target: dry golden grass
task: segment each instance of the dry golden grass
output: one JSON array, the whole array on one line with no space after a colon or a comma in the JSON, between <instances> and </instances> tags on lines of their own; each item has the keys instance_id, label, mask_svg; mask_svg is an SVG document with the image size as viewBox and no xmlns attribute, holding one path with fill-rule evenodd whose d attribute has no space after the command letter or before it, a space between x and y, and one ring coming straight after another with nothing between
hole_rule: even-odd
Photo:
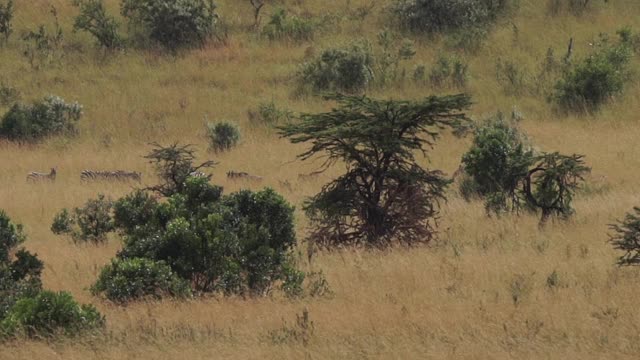
<instances>
[{"instance_id":1,"label":"dry golden grass","mask_svg":"<svg viewBox=\"0 0 640 360\"><path fill-rule=\"evenodd\" d=\"M541 149L585 154L594 174L596 191L579 196L576 202L577 215L567 223L553 223L541 232L532 216L487 219L480 203L466 203L453 192L443 208L440 239L425 247L378 252L349 251L318 254L306 269L323 270L335 294L332 298L291 301L276 296L262 299L216 298L180 302L143 303L119 308L92 298L87 289L120 246L115 240L104 246L76 246L66 239L52 235L49 229L53 215L62 208L77 206L100 192L116 197L130 190L128 185L80 184L80 170L119 168L142 171L146 184L156 181L144 158L150 141L196 143L202 157L213 157L220 162L213 179L230 192L244 185L227 182L223 173L232 169L260 175L297 206L341 169L335 168L310 183L297 182L297 174L314 170L314 164L290 163L301 147L290 145L268 129L247 121L247 110L272 99L280 106L297 111L318 111L331 106L314 97L295 98L291 77L309 45L317 49L351 39L356 34L372 39L383 24L383 0L365 21L344 21L309 44L287 45L259 40L247 30L252 20L246 1L219 0L220 12L229 21L232 36L227 46L211 46L177 58L135 50L104 59L86 36L69 32L75 10L64 0L17 1L16 32L50 21L47 4L56 4L69 42L81 49L67 52L62 66L33 72L22 57L17 37L0 52L0 76L30 99L52 93L85 105L80 136L71 140L53 139L33 147L0 142L0 208L26 227L29 239L25 246L45 261L44 284L49 289L70 291L78 300L95 304L108 319L108 336L55 342L19 341L1 344L0 359L58 358L62 359L283 358L291 359L394 358L439 358L488 359L502 358L635 359L640 353L640 321L635 302L640 296L637 270L614 267L616 254L607 243L607 225L640 202L640 156L637 145L640 86L631 84L623 97L593 117L557 117L542 97L506 95L494 78L496 58L512 59L535 72L549 46L562 55L570 36L576 38L576 57L586 53L589 42L600 32L613 33L625 24L640 28L640 7L635 0L615 0L582 17L548 18L543 11L546 1L522 0L521 10L513 20L520 32L515 43L512 23L498 25L478 54L468 57L472 79L468 88L476 103L471 112L476 117L517 106L527 116L522 126ZM241 126L244 140L237 150L221 155L207 154L202 121L206 117L211 120L233 120ZM452 173L469 141L445 136L433 152L429 165ZM285 326L290 327L305 307L315 328L306 346L299 341L274 342L270 334ZM281 1L295 11L342 13L348 0ZM416 98L440 91L407 83L371 92L378 97ZM419 40L418 55L408 68L419 62L429 65L443 48L442 40ZM59 167L56 184L27 185L25 179L27 171L45 171L52 166ZM549 288L546 280L555 270L560 284ZM297 211L299 235L304 235L305 218ZM283 190L277 180L289 179L294 191ZM117 1L106 1L116 13ZM352 8L368 2L352 0Z\"/></svg>"}]
</instances>

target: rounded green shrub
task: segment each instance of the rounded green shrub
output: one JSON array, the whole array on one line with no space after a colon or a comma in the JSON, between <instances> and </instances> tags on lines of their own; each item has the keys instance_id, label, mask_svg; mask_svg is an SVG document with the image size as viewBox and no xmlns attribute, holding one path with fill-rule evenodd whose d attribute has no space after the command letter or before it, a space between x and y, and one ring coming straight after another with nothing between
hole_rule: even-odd
<instances>
[{"instance_id":1,"label":"rounded green shrub","mask_svg":"<svg viewBox=\"0 0 640 360\"><path fill-rule=\"evenodd\" d=\"M62 292L43 291L33 297L28 297L18 300L11 308L6 316L0 323L0 332L6 336L49 337L61 334L68 336L75 336L87 331L102 328L105 323L104 317L91 305L79 305L68 292Z\"/></svg>"},{"instance_id":2,"label":"rounded green shrub","mask_svg":"<svg viewBox=\"0 0 640 360\"><path fill-rule=\"evenodd\" d=\"M220 152L227 151L236 146L240 139L240 131L237 125L223 121L215 124L209 123L207 125L207 135L209 142L210 149L216 152Z\"/></svg>"},{"instance_id":3,"label":"rounded green shrub","mask_svg":"<svg viewBox=\"0 0 640 360\"><path fill-rule=\"evenodd\" d=\"M112 217L113 201L100 193L96 199L89 199L83 207L75 208L72 215L66 208L62 210L54 217L51 229L54 234L70 234L72 238L75 242L91 242L95 244L102 243L107 240L107 234L115 230Z\"/></svg>"},{"instance_id":4,"label":"rounded green shrub","mask_svg":"<svg viewBox=\"0 0 640 360\"><path fill-rule=\"evenodd\" d=\"M216 6L212 0L124 0L121 5L121 14L133 23L139 25L148 36L152 40L171 50L188 47L201 46L212 36L218 17L215 12Z\"/></svg>"},{"instance_id":5,"label":"rounded green shrub","mask_svg":"<svg viewBox=\"0 0 640 360\"><path fill-rule=\"evenodd\" d=\"M425 32L445 32L484 26L491 23L498 17L514 6L513 1L507 0L399 0L394 3L392 10L400 22L402 27L406 27L414 31Z\"/></svg>"},{"instance_id":6,"label":"rounded green shrub","mask_svg":"<svg viewBox=\"0 0 640 360\"><path fill-rule=\"evenodd\" d=\"M467 193L472 188L481 196L488 196L492 194L505 192L511 196L515 196L516 188L521 178L527 174L529 167L533 162L534 153L527 144L524 137L517 128L504 119L501 113L489 120L475 130L475 136L471 147L463 156L462 160L465 173L473 183L462 181L465 186L463 192ZM502 209L508 206L506 197L495 198L493 206Z\"/></svg>"},{"instance_id":7,"label":"rounded green shrub","mask_svg":"<svg viewBox=\"0 0 640 360\"><path fill-rule=\"evenodd\" d=\"M351 93L363 91L374 78L374 58L369 44L365 42L351 44L348 48L332 48L324 50L318 58L304 64L299 74L300 82L303 88L309 87L315 91L341 91Z\"/></svg>"},{"instance_id":8,"label":"rounded green shrub","mask_svg":"<svg viewBox=\"0 0 640 360\"><path fill-rule=\"evenodd\" d=\"M3 116L0 122L0 136L13 141L36 141L48 136L70 134L76 134L76 123L80 120L82 113L82 106L77 103L66 103L62 98L55 96L48 96L44 100L36 102L30 105L18 104L13 105L9 111Z\"/></svg>"},{"instance_id":9,"label":"rounded green shrub","mask_svg":"<svg viewBox=\"0 0 640 360\"><path fill-rule=\"evenodd\" d=\"M102 295L109 300L120 303L143 298L150 298L159 299L167 296L178 297L186 297L190 295L189 283L178 277L165 262L141 258L133 258L131 259L113 259L111 263L102 269L97 281L91 288L92 293L96 295Z\"/></svg>"},{"instance_id":10,"label":"rounded green shrub","mask_svg":"<svg viewBox=\"0 0 640 360\"><path fill-rule=\"evenodd\" d=\"M570 68L557 83L552 97L561 110L576 112L595 111L608 102L615 96L622 93L625 85L629 80L628 65L632 55L631 49L625 41L617 45L609 45L605 37L598 46L601 47L590 56Z\"/></svg>"}]
</instances>

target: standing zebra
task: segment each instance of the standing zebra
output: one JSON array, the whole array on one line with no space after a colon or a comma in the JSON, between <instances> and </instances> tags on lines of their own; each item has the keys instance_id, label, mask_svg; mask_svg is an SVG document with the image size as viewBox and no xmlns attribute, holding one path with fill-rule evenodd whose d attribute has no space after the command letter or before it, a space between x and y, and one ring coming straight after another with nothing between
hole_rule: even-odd
<instances>
[{"instance_id":1,"label":"standing zebra","mask_svg":"<svg viewBox=\"0 0 640 360\"><path fill-rule=\"evenodd\" d=\"M242 172L230 171L228 173L227 171L227 176L229 179L236 180L243 180L258 181L262 181L263 177L262 176L252 175L246 172Z\"/></svg>"},{"instance_id":2,"label":"standing zebra","mask_svg":"<svg viewBox=\"0 0 640 360\"><path fill-rule=\"evenodd\" d=\"M119 170L113 171L105 171L83 170L80 176L81 181L124 181L133 180L139 182L141 181L141 172Z\"/></svg>"},{"instance_id":3,"label":"standing zebra","mask_svg":"<svg viewBox=\"0 0 640 360\"><path fill-rule=\"evenodd\" d=\"M27 176L26 180L29 182L49 181L51 182L55 181L56 176L57 172L55 167L54 166L51 170L49 174L37 172L30 172Z\"/></svg>"},{"instance_id":4,"label":"standing zebra","mask_svg":"<svg viewBox=\"0 0 640 360\"><path fill-rule=\"evenodd\" d=\"M194 172L190 172L189 175L191 177L204 178L208 178L211 176L203 172L197 171L192 171Z\"/></svg>"}]
</instances>

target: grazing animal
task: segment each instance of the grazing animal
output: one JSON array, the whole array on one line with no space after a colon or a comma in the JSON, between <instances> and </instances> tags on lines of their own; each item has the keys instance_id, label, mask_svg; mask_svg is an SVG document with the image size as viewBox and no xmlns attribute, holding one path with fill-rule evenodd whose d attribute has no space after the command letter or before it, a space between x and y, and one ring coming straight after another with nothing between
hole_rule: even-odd
<instances>
[{"instance_id":1,"label":"grazing animal","mask_svg":"<svg viewBox=\"0 0 640 360\"><path fill-rule=\"evenodd\" d=\"M319 170L306 174L300 174L298 175L298 179L302 181L310 181L313 179L317 178L323 171L324 170Z\"/></svg>"},{"instance_id":2,"label":"grazing animal","mask_svg":"<svg viewBox=\"0 0 640 360\"><path fill-rule=\"evenodd\" d=\"M51 182L55 181L56 176L57 172L55 167L50 169L51 170L49 174L37 172L30 172L27 176L26 180L29 182L49 181Z\"/></svg>"},{"instance_id":3,"label":"grazing animal","mask_svg":"<svg viewBox=\"0 0 640 360\"><path fill-rule=\"evenodd\" d=\"M243 180L258 181L262 181L263 177L262 176L252 175L246 172L242 172L231 171L227 172L227 178L234 180Z\"/></svg>"},{"instance_id":4,"label":"grazing animal","mask_svg":"<svg viewBox=\"0 0 640 360\"><path fill-rule=\"evenodd\" d=\"M198 171L194 171L190 173L189 176L194 177L199 177L208 178L209 176L209 175L203 172Z\"/></svg>"},{"instance_id":5,"label":"grazing animal","mask_svg":"<svg viewBox=\"0 0 640 360\"><path fill-rule=\"evenodd\" d=\"M139 172L119 170L113 171L104 171L84 170L81 172L80 179L83 181L124 181L133 180L139 182L141 181L141 173Z\"/></svg>"}]
</instances>

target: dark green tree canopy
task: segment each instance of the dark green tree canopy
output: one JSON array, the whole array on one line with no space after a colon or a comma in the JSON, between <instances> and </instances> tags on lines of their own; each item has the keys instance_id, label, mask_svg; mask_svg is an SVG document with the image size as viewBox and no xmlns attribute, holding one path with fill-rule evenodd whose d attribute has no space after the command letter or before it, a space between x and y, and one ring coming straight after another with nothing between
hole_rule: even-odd
<instances>
[{"instance_id":1,"label":"dark green tree canopy","mask_svg":"<svg viewBox=\"0 0 640 360\"><path fill-rule=\"evenodd\" d=\"M435 143L442 129L464 130L470 121L462 111L471 105L470 96L460 95L438 97L434 96L418 101L377 100L363 96L332 95L327 97L338 102L338 107L326 113L300 115L300 123L286 125L279 128L282 136L289 138L292 143L310 143L312 147L298 156L302 161L318 155L326 155L323 170L339 161L345 163L348 172L323 187L320 193L309 200L305 207L316 226L311 238L320 245L363 244L374 246L387 246L395 240L408 244L430 240L435 230L429 222L437 216L437 202L443 198L448 181L439 170L425 170L416 162L416 152L425 155Z\"/></svg>"},{"instance_id":2,"label":"dark green tree canopy","mask_svg":"<svg viewBox=\"0 0 640 360\"><path fill-rule=\"evenodd\" d=\"M618 260L618 265L640 265L640 207L634 207L632 212L626 214L624 219L619 221L614 224L610 224L609 227L613 232L610 236L610 242L615 249L624 251L624 253Z\"/></svg>"}]
</instances>

